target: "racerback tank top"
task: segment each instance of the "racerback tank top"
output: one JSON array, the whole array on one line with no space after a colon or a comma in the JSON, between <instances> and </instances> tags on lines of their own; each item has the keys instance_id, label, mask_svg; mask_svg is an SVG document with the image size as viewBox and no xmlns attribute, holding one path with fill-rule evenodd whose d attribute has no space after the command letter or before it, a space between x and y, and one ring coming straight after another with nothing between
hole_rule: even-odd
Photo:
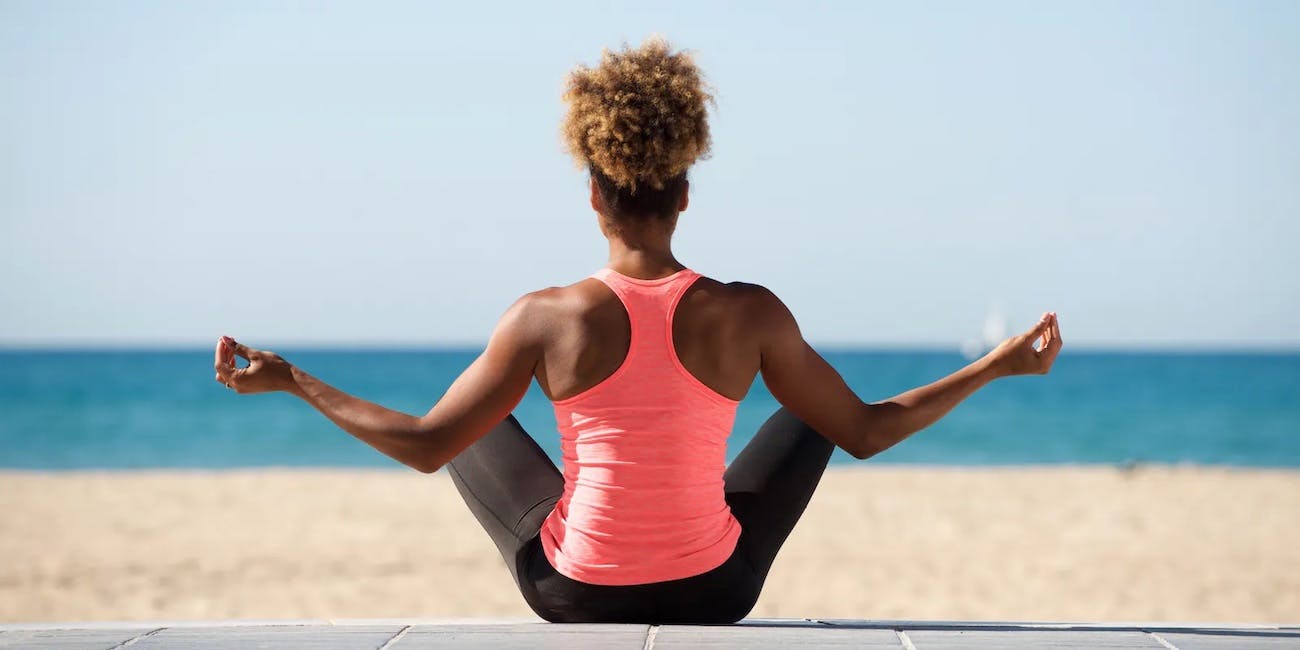
<instances>
[{"instance_id":1,"label":"racerback tank top","mask_svg":"<svg viewBox=\"0 0 1300 650\"><path fill-rule=\"evenodd\" d=\"M620 368L597 385L573 397L553 402L562 448L564 487L562 496L541 527L540 537L545 556L559 573L582 582L603 585L629 585L674 580L704 573L722 564L732 554L741 530L724 499L725 442L732 428L738 402L715 392L688 372L677 357L672 340L673 315L680 298L701 275L689 269L655 280L634 279L606 268L592 274L615 292L627 311L631 330L629 350Z\"/></svg>"}]
</instances>

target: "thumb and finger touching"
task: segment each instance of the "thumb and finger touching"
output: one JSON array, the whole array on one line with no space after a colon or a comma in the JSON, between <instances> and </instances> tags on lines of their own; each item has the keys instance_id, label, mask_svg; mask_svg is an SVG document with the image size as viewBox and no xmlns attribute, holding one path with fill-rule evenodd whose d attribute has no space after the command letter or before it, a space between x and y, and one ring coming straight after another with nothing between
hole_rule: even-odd
<instances>
[{"instance_id":1,"label":"thumb and finger touching","mask_svg":"<svg viewBox=\"0 0 1300 650\"><path fill-rule=\"evenodd\" d=\"M1057 317L1054 312L1046 312L1035 325L1017 338L1018 343L1016 347L1020 350L1021 364L1026 364L1025 371L1043 373L1049 370L1061 346Z\"/></svg>"},{"instance_id":2,"label":"thumb and finger touching","mask_svg":"<svg viewBox=\"0 0 1300 650\"><path fill-rule=\"evenodd\" d=\"M1049 312L1046 322L1047 327L1043 334L1043 344L1038 351L1042 372L1046 372L1050 369L1062 346L1058 318L1054 312Z\"/></svg>"},{"instance_id":3,"label":"thumb and finger touching","mask_svg":"<svg viewBox=\"0 0 1300 650\"><path fill-rule=\"evenodd\" d=\"M215 354L216 381L232 387L241 378L250 372L255 371L260 364L255 350L237 342L228 336L223 336L218 342ZM244 358L249 361L248 366L241 368L236 365L236 357Z\"/></svg>"},{"instance_id":4,"label":"thumb and finger touching","mask_svg":"<svg viewBox=\"0 0 1300 650\"><path fill-rule=\"evenodd\" d=\"M227 336L223 336L221 341L230 349L232 361L234 356L237 356L252 361L251 355L256 351Z\"/></svg>"}]
</instances>

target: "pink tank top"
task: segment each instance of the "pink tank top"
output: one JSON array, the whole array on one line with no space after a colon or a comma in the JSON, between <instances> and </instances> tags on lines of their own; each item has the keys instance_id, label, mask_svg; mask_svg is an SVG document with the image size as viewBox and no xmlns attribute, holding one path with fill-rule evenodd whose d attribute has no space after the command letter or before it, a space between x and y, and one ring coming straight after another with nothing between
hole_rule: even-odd
<instances>
[{"instance_id":1,"label":"pink tank top","mask_svg":"<svg viewBox=\"0 0 1300 650\"><path fill-rule=\"evenodd\" d=\"M727 561L737 542L741 529L724 499L725 442L732 428L738 402L713 391L688 372L678 360L672 341L672 315L683 293L700 275L688 268L656 281L635 279L605 268L591 275L608 285L625 305L631 328L630 348L621 366L605 380L576 396L553 402L561 442L565 484L562 496L539 532L545 555L558 572L581 582L604 585L631 585L679 579L707 572Z\"/></svg>"}]
</instances>

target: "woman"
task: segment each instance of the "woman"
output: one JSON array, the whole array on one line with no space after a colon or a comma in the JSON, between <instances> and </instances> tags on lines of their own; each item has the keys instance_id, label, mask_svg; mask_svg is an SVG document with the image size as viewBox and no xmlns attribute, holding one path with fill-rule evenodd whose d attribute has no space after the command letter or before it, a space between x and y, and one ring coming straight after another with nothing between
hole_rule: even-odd
<instances>
[{"instance_id":1,"label":"woman","mask_svg":"<svg viewBox=\"0 0 1300 650\"><path fill-rule=\"evenodd\" d=\"M241 393L287 391L303 399L344 429L380 451L424 473L446 467L461 495L500 551L527 603L542 619L559 622L723 623L741 620L754 606L774 557L807 505L835 445L863 460L924 429L994 377L1048 372L1062 344L1055 314L1047 313L1030 331L1006 341L985 357L934 383L873 404L860 401L831 366L805 342L792 315L775 295L759 285L720 282L700 275L675 259L670 242L679 216L688 206L687 171L710 147L706 106L712 99L690 57L652 39L638 48L605 53L598 67L580 67L569 76L563 131L569 151L590 173L590 203L609 245L609 265L575 284L525 294L504 313L486 348L423 418L400 413L343 393L270 352L254 350L223 336L216 349L216 380ZM510 414L534 378L554 405L564 453L562 474ZM729 467L724 467L725 446L737 404L759 374L781 405ZM235 355L250 361L244 369L235 366Z\"/></svg>"}]
</instances>

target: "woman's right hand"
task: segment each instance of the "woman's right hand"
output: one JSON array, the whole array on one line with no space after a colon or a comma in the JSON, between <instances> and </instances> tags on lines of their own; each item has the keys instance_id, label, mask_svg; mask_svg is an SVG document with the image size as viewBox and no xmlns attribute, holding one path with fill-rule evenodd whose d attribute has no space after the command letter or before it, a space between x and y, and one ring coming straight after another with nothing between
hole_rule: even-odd
<instances>
[{"instance_id":1,"label":"woman's right hand","mask_svg":"<svg viewBox=\"0 0 1300 650\"><path fill-rule=\"evenodd\" d=\"M999 376L1007 376L1031 374L1048 374L1062 346L1062 341L1057 318L1055 312L1047 312L1033 328L1022 334L1007 339L984 357Z\"/></svg>"}]
</instances>

